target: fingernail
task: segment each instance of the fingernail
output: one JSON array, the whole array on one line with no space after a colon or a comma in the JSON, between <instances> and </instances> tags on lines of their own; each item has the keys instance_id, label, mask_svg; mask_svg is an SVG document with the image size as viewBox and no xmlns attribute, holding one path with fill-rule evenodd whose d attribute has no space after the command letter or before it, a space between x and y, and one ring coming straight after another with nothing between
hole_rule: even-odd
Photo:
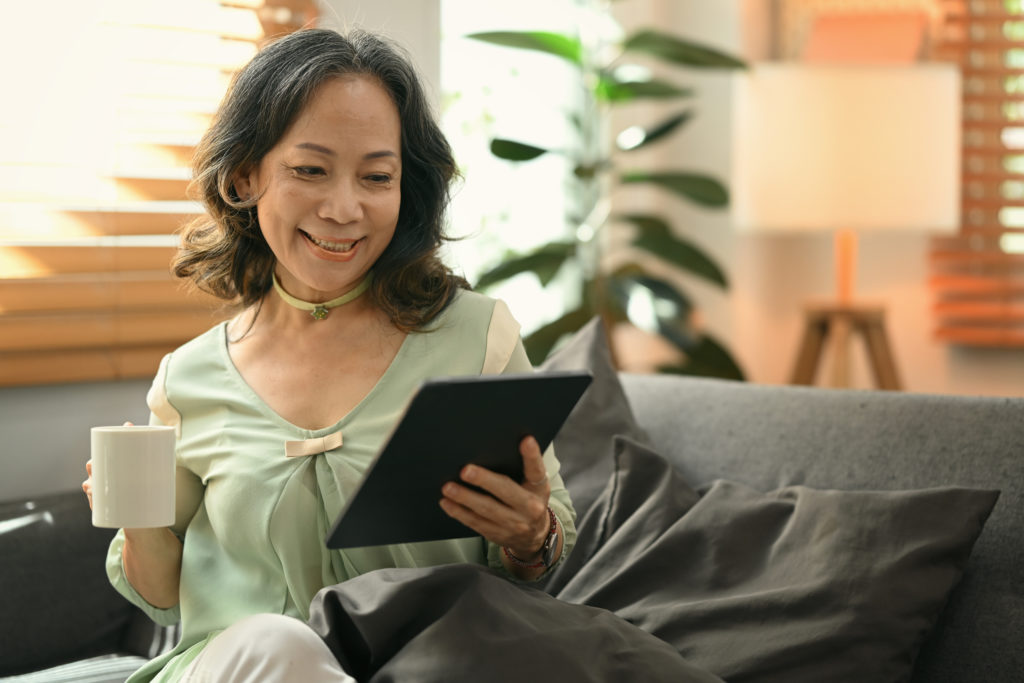
<instances>
[{"instance_id":1,"label":"fingernail","mask_svg":"<svg viewBox=\"0 0 1024 683\"><path fill-rule=\"evenodd\" d=\"M477 471L475 467L471 466L468 466L463 469L462 476L463 480L471 481L475 480L477 476Z\"/></svg>"},{"instance_id":2,"label":"fingernail","mask_svg":"<svg viewBox=\"0 0 1024 683\"><path fill-rule=\"evenodd\" d=\"M443 488L443 493L449 496L453 495L458 491L455 485L451 483L447 483Z\"/></svg>"}]
</instances>

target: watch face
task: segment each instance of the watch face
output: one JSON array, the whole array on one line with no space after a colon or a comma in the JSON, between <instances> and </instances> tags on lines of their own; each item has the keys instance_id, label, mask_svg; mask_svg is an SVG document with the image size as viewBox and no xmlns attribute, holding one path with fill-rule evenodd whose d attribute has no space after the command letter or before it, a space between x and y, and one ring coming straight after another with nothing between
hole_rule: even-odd
<instances>
[{"instance_id":1,"label":"watch face","mask_svg":"<svg viewBox=\"0 0 1024 683\"><path fill-rule=\"evenodd\" d=\"M555 562L555 555L558 545L558 532L553 532L548 535L542 549L542 561L546 567L550 567Z\"/></svg>"}]
</instances>

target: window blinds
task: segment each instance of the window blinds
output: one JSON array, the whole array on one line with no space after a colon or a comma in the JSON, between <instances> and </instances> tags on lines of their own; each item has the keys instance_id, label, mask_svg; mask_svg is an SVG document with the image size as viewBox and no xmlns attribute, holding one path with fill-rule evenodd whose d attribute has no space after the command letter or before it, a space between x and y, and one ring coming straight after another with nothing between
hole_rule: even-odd
<instances>
[{"instance_id":1,"label":"window blinds","mask_svg":"<svg viewBox=\"0 0 1024 683\"><path fill-rule=\"evenodd\" d=\"M963 143L962 226L959 235L934 239L929 253L937 338L956 344L974 346L1024 347L1024 3L1019 0L948 0L942 4L945 12L944 31L938 43L938 57L959 61L963 70Z\"/></svg>"},{"instance_id":2,"label":"window blinds","mask_svg":"<svg viewBox=\"0 0 1024 683\"><path fill-rule=\"evenodd\" d=\"M234 71L247 61L264 40L314 22L315 0L117 0L94 4L68 0L46 5L48 16L35 5L17 10L26 14L15 25L45 27L9 41L0 54L12 74L9 92L18 94L19 106L0 117L0 386L153 376L161 356L228 315L218 301L183 288L168 272L178 228L201 210L186 197L191 151L207 126Z\"/></svg>"}]
</instances>

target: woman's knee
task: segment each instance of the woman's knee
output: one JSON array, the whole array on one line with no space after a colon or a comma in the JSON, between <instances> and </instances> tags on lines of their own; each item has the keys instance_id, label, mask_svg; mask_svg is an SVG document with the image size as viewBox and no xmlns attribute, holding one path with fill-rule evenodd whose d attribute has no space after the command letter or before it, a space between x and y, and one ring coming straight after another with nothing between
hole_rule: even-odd
<instances>
[{"instance_id":1,"label":"woman's knee","mask_svg":"<svg viewBox=\"0 0 1024 683\"><path fill-rule=\"evenodd\" d=\"M296 618L278 614L256 614L242 618L217 637L238 638L254 650L269 651L280 648L295 649L304 645L322 647L324 643L307 624Z\"/></svg>"},{"instance_id":2,"label":"woman's knee","mask_svg":"<svg viewBox=\"0 0 1024 683\"><path fill-rule=\"evenodd\" d=\"M267 681L324 681L355 682L343 670L326 645L310 627L298 619L276 614L258 614L242 618L212 639L185 673L184 681L208 681L240 683L263 683Z\"/></svg>"}]
</instances>

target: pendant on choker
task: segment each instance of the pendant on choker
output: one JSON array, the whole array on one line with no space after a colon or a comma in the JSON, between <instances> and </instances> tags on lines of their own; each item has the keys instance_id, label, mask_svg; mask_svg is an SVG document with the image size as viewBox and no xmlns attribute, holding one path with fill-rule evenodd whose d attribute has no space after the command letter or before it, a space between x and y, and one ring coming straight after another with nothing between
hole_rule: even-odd
<instances>
[{"instance_id":1,"label":"pendant on choker","mask_svg":"<svg viewBox=\"0 0 1024 683\"><path fill-rule=\"evenodd\" d=\"M308 302L288 294L279 283L274 272L272 274L272 284L279 296L288 304L298 309L308 311L315 320L322 320L328 317L330 310L347 303L357 298L367 290L372 280L372 273L368 273L356 287L345 294L329 301L321 303Z\"/></svg>"}]
</instances>

